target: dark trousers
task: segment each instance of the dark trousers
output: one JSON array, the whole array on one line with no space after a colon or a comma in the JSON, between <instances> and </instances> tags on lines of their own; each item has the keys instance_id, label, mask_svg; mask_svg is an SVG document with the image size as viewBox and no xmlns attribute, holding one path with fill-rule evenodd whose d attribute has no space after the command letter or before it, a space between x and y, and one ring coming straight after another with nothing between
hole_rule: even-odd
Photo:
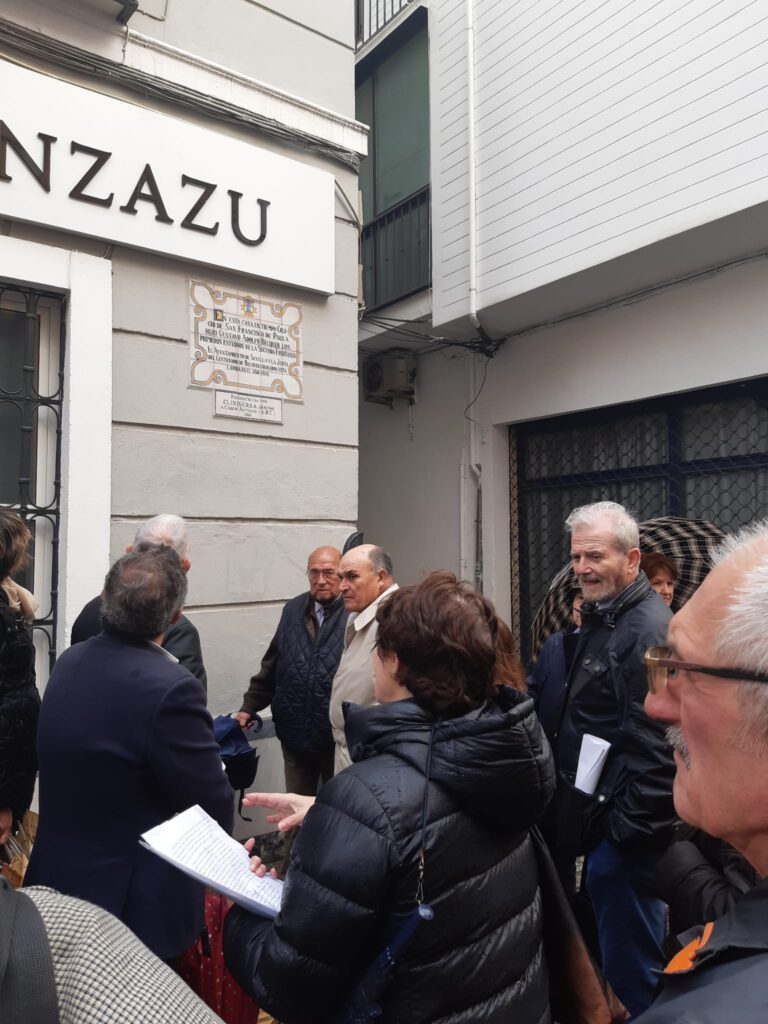
<instances>
[{"instance_id":1,"label":"dark trousers","mask_svg":"<svg viewBox=\"0 0 768 1024\"><path fill-rule=\"evenodd\" d=\"M327 752L318 755L298 754L281 743L284 762L286 792L309 796L316 796L321 784L327 782L333 775L333 766L334 752L333 747Z\"/></svg>"},{"instance_id":2,"label":"dark trousers","mask_svg":"<svg viewBox=\"0 0 768 1024\"><path fill-rule=\"evenodd\" d=\"M604 838L588 855L586 861L586 889L592 903L597 929L604 975L616 994L635 1018L652 1003L659 972L665 966L662 948L665 926L665 904L648 892L647 885L657 859L653 851L624 851Z\"/></svg>"},{"instance_id":3,"label":"dark trousers","mask_svg":"<svg viewBox=\"0 0 768 1024\"><path fill-rule=\"evenodd\" d=\"M283 754L286 792L315 797L321 785L333 778L334 758L334 748L320 755L298 754L281 743ZM289 865L292 846L297 834L298 829L293 829L285 835L285 854L282 873L284 877Z\"/></svg>"}]
</instances>

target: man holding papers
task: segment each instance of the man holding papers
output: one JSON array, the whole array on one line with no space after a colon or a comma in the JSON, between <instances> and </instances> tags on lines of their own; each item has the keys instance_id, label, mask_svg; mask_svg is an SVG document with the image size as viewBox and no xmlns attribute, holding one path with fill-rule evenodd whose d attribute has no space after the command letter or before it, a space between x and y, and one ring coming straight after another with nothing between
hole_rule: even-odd
<instances>
[{"instance_id":1,"label":"man holding papers","mask_svg":"<svg viewBox=\"0 0 768 1024\"><path fill-rule=\"evenodd\" d=\"M581 633L567 682L565 701L554 742L558 767L557 836L560 860L586 853L585 883L594 911L604 971L613 989L634 1017L650 1004L656 983L655 969L663 967L664 904L646 891L645 884L670 835L674 820L671 791L675 765L661 725L649 719L642 708L646 690L643 657L647 647L664 642L671 613L640 570L638 525L620 504L601 502L573 510L565 525L571 533L571 560L585 599L581 609Z\"/></svg>"},{"instance_id":2,"label":"man holding papers","mask_svg":"<svg viewBox=\"0 0 768 1024\"><path fill-rule=\"evenodd\" d=\"M197 803L228 832L232 827L234 803L199 682L160 646L165 632L179 616L186 594L186 578L176 553L167 546L140 546L114 564L105 581L102 610L104 629L99 635L68 649L59 659L45 691L39 730L40 782L40 826L25 881L30 885L45 885L96 904L116 915L159 957L168 961L181 953L200 933L203 917L203 888L139 845L140 834Z\"/></svg>"}]
</instances>

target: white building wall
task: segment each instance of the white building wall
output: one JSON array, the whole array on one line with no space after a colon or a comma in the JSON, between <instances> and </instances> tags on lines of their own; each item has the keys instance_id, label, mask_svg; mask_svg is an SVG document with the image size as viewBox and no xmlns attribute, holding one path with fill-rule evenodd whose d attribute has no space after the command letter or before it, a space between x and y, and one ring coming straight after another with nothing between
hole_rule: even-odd
<instances>
[{"instance_id":1,"label":"white building wall","mask_svg":"<svg viewBox=\"0 0 768 1024\"><path fill-rule=\"evenodd\" d=\"M361 405L361 521L374 523L389 540L396 563L404 564L410 579L417 578L410 568L452 568L460 564L464 544L464 574L471 578L473 551L471 496L465 498L464 513L454 485L456 458L461 459L463 433L468 438L464 448L482 468L484 588L504 616L512 618L510 559L510 517L508 424L639 400L768 374L765 325L768 320L768 264L757 260L690 283L659 291L642 301L617 306L512 340L489 363L485 386L470 412L476 424L462 418L462 394L477 391L477 374L470 358L447 365L431 358L420 361L414 439L410 443L404 428L406 412L396 413L396 430L385 417L388 411ZM381 464L390 471L383 479L375 469ZM458 526L461 514L466 517L463 536Z\"/></svg>"},{"instance_id":2,"label":"white building wall","mask_svg":"<svg viewBox=\"0 0 768 1024\"><path fill-rule=\"evenodd\" d=\"M285 600L306 589L306 555L321 543L339 546L355 527L357 516L356 230L338 205L337 235L343 243L335 295L327 298L276 285L264 285L264 293L284 301L301 301L304 313L305 403L285 403L283 426L212 417L212 393L186 388L188 315L186 296L189 265L120 249L114 253L114 353L112 555L118 557L140 522L160 510L176 511L190 522L192 564L187 612L199 629L209 678L209 705L215 713L238 708L251 673L256 670L277 624ZM233 289L245 287L249 279L222 271L205 272L216 284ZM338 172L348 188L354 176Z\"/></svg>"},{"instance_id":3,"label":"white building wall","mask_svg":"<svg viewBox=\"0 0 768 1024\"><path fill-rule=\"evenodd\" d=\"M209 680L209 705L214 714L235 709L271 638L285 600L306 589L306 555L319 544L342 545L357 521L357 227L345 197L356 198L357 176L349 164L365 147L365 131L346 115L353 113L353 10L345 0L329 1L322 12L308 0L258 4L229 0L213 5L145 0L126 30L114 21L118 5L97 0L79 0L67 6L10 0L0 13L1 28L19 26L25 64L113 98L115 119L126 100L334 174L337 189L333 235L336 275L331 296L59 231L6 218L0 225L0 254L17 239L71 256L78 251L110 259L111 287L90 300L95 311L107 308L106 339L112 350L100 378L65 382L65 389L85 388L109 410L102 436L109 449L112 476L104 481L106 504L63 498L71 529L94 538L95 557L84 558L62 545L62 570L68 585L66 628L83 602L98 592L109 560L121 554L141 521L163 510L183 514L190 526L192 566L187 611L199 628ZM254 290L265 297L302 303L303 315L304 403L284 403L283 425L213 417L213 391L188 388L189 277L202 278L225 288ZM95 76L56 66L53 53L70 46L98 54ZM221 96L224 119L172 102L179 84L205 98ZM89 465L87 444L71 453L67 479L87 479L99 466ZM250 114L279 122L285 130L283 141L248 122ZM152 88L138 93L132 90L137 72L157 75ZM48 61L29 52L30 29L40 33L40 48ZM0 42L0 54L15 59L10 28ZM102 60L114 61L115 76L97 74ZM209 61L231 59L232 75ZM339 158L339 147L348 148L349 163ZM315 136L316 145L307 147L303 133ZM297 238L295 244L311 248L313 240Z\"/></svg>"},{"instance_id":4,"label":"white building wall","mask_svg":"<svg viewBox=\"0 0 768 1024\"><path fill-rule=\"evenodd\" d=\"M474 0L475 44L478 308L482 309L768 199L768 136L765 131L768 86L764 68L768 54L768 25L761 4L681 4L666 0L644 0L622 5L589 0L567 7L550 1L524 5ZM456 158L465 142L466 120L450 125L444 95L458 111L467 91L461 69L462 0L432 6L433 66L432 95L440 124L434 126L435 324L449 323L464 311L461 298L466 282L467 178ZM463 172L447 187L451 166Z\"/></svg>"},{"instance_id":5,"label":"white building wall","mask_svg":"<svg viewBox=\"0 0 768 1024\"><path fill-rule=\"evenodd\" d=\"M354 117L354 94L350 86L354 56L354 6L346 0L323 0L322 4L305 0L285 0L255 3L249 0L168 0L161 17L137 13L130 21L131 28L265 82L341 114Z\"/></svg>"},{"instance_id":6,"label":"white building wall","mask_svg":"<svg viewBox=\"0 0 768 1024\"><path fill-rule=\"evenodd\" d=\"M466 0L443 0L431 4L429 10L430 120L433 281L433 306L440 323L456 319L469 313L468 175L469 171L467 38L466 17Z\"/></svg>"},{"instance_id":7,"label":"white building wall","mask_svg":"<svg viewBox=\"0 0 768 1024\"><path fill-rule=\"evenodd\" d=\"M354 61L354 10L348 0L261 0L143 0L126 29L116 23L117 5L111 0L72 0L64 5L56 0L5 0L0 7L0 17L22 24L64 43L104 55L119 64L132 64L131 36L144 36L230 69L277 88L341 115L354 117L354 91L350 86ZM148 72L162 78L164 70L161 58Z\"/></svg>"},{"instance_id":8,"label":"white building wall","mask_svg":"<svg viewBox=\"0 0 768 1024\"><path fill-rule=\"evenodd\" d=\"M396 578L401 584L415 582L432 569L447 569L464 575L472 570L462 566L462 499L464 491L464 426L461 410L467 403L467 358L462 353L444 352L419 359L416 401L412 411L412 436L408 404L400 401L392 408L364 401L360 402L360 501L359 524L367 542L379 544L393 556Z\"/></svg>"}]
</instances>

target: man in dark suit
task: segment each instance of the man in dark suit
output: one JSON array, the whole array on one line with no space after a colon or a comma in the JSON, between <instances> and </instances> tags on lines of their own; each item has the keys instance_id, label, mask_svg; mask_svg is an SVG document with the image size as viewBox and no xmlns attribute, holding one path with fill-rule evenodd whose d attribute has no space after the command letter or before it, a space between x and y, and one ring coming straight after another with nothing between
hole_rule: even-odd
<instances>
[{"instance_id":1,"label":"man in dark suit","mask_svg":"<svg viewBox=\"0 0 768 1024\"><path fill-rule=\"evenodd\" d=\"M98 636L70 648L59 659L46 688L39 725L40 799L39 830L25 881L28 885L45 885L99 905L121 919L158 956L168 961L181 953L199 935L203 918L203 888L138 844L141 833L197 803L229 832L233 822L233 793L225 775L201 686L161 645L165 633L179 615L186 593L186 578L176 553L166 546L141 545L114 564L104 583L102 616L104 629Z\"/></svg>"},{"instance_id":2,"label":"man in dark suit","mask_svg":"<svg viewBox=\"0 0 768 1024\"><path fill-rule=\"evenodd\" d=\"M189 555L190 548L186 524L180 516L172 514L160 514L146 521L138 528L133 545L126 548L129 553L135 546L141 544L163 544L172 548L178 556L184 573L188 573L191 566ZM195 625L182 613L165 634L162 646L177 658L179 662L193 674L207 691L207 675L204 667L199 633ZM86 604L74 622L71 634L71 643L76 644L99 634L101 630L101 614L102 596L98 595Z\"/></svg>"}]
</instances>

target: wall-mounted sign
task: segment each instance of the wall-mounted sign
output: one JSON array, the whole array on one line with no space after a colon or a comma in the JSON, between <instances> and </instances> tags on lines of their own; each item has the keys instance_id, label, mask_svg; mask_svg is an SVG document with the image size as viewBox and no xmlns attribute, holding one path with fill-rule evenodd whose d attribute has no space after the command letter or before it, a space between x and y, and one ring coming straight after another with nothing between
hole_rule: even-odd
<instances>
[{"instance_id":1,"label":"wall-mounted sign","mask_svg":"<svg viewBox=\"0 0 768 1024\"><path fill-rule=\"evenodd\" d=\"M257 395L279 397L289 401L303 402L302 305L292 302L283 302L254 293L227 290L199 280L190 280L189 385Z\"/></svg>"},{"instance_id":2,"label":"wall-mounted sign","mask_svg":"<svg viewBox=\"0 0 768 1024\"><path fill-rule=\"evenodd\" d=\"M0 61L0 216L41 224L199 263L226 268L328 294L334 292L334 180L331 174L185 121Z\"/></svg>"},{"instance_id":3,"label":"wall-mounted sign","mask_svg":"<svg viewBox=\"0 0 768 1024\"><path fill-rule=\"evenodd\" d=\"M219 390L215 391L215 415L282 424L282 403L280 399L237 392Z\"/></svg>"}]
</instances>

